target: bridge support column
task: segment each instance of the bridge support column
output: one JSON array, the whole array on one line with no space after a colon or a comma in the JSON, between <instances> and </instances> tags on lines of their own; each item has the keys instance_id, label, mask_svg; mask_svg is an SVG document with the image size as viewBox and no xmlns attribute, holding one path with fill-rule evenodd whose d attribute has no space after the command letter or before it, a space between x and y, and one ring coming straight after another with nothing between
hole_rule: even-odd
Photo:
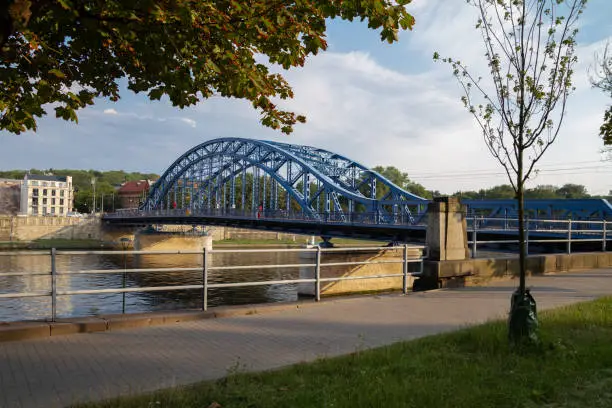
<instances>
[{"instance_id":1,"label":"bridge support column","mask_svg":"<svg viewBox=\"0 0 612 408\"><path fill-rule=\"evenodd\" d=\"M428 204L428 222L426 239L429 252L429 259L433 261L463 260L469 257L469 251L467 243L467 230L465 214L465 207L461 204L457 198L449 197L437 197L432 203Z\"/></svg>"},{"instance_id":2,"label":"bridge support column","mask_svg":"<svg viewBox=\"0 0 612 408\"><path fill-rule=\"evenodd\" d=\"M321 259L320 278L351 277L402 274L403 268L404 251L400 249L381 250L373 249L369 251L338 251L328 252L322 251ZM331 281L321 282L319 293L323 296L356 293L399 291L403 289L403 280L401 275L396 277L388 277L365 279ZM299 283L298 288L298 296L315 296L315 283ZM314 279L316 271L314 267L301 267L299 273L300 279ZM300 253L300 263L314 264L316 260L316 252ZM422 249L409 247L407 253L408 259L420 258L422 254ZM409 262L407 269L408 273L418 272L420 268L420 262ZM413 275L408 275L406 285L411 290L414 280ZM350 262L374 262L370 264L354 265L341 265ZM400 263L375 263L381 261L400 261ZM331 263L340 263L340 265L324 266Z\"/></svg>"},{"instance_id":3,"label":"bridge support column","mask_svg":"<svg viewBox=\"0 0 612 408\"><path fill-rule=\"evenodd\" d=\"M155 233L138 231L134 236L134 250L146 250L155 251L170 250L193 251L201 251L203 248L212 249L212 236L192 235L188 235L180 233L170 232L159 232Z\"/></svg>"}]
</instances>

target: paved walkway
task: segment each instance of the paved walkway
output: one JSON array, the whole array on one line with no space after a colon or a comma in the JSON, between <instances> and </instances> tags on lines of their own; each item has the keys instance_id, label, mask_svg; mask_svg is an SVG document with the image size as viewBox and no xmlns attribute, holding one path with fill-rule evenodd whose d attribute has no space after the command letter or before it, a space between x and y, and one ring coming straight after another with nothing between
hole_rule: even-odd
<instances>
[{"instance_id":1,"label":"paved walkway","mask_svg":"<svg viewBox=\"0 0 612 408\"><path fill-rule=\"evenodd\" d=\"M365 347L373 347L455 329L506 315L511 292L518 281L498 282L489 286L416 293L406 296L396 295L335 299L299 309L294 308L265 314L205 320L139 329L55 337L20 342L0 343L0 406L4 408L63 407L71 403L99 399L221 377L237 367L244 370L264 370L327 356L349 353ZM612 294L612 270L598 270L546 276L528 279L540 309L549 308Z\"/></svg>"}]
</instances>

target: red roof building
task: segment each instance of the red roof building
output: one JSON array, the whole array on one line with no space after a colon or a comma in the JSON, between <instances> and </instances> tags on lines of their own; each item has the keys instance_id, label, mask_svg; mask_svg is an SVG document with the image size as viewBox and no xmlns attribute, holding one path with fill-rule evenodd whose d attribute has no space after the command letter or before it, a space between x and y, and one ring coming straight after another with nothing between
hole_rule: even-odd
<instances>
[{"instance_id":1,"label":"red roof building","mask_svg":"<svg viewBox=\"0 0 612 408\"><path fill-rule=\"evenodd\" d=\"M138 208L140 204L144 201L147 195L150 188L151 183L147 180L139 180L137 181L128 181L121 185L121 186L118 190L118 194L120 202L122 208Z\"/></svg>"}]
</instances>

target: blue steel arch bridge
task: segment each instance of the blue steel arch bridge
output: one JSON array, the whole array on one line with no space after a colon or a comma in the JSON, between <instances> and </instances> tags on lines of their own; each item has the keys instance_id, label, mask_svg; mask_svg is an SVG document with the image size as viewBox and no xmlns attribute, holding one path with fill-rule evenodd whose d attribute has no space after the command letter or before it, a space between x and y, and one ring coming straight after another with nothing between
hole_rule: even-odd
<instances>
[{"instance_id":1,"label":"blue steel arch bridge","mask_svg":"<svg viewBox=\"0 0 612 408\"><path fill-rule=\"evenodd\" d=\"M220 138L197 145L179 157L163 174L153 186L140 208L104 215L107 224L124 225L177 224L192 225L220 225L291 232L324 236L338 236L406 241L424 236L428 200L413 194L396 185L379 173L342 155L319 148L269 141L240 138ZM612 219L612 206L605 200L529 200L526 206L531 218ZM516 217L516 202L512 200L465 200L469 213L481 217Z\"/></svg>"}]
</instances>

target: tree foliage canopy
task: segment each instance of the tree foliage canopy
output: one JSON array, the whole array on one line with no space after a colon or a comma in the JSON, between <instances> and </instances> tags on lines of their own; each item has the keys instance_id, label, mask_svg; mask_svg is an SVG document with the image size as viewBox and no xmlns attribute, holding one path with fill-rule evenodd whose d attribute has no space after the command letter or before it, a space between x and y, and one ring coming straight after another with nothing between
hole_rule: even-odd
<instances>
[{"instance_id":1,"label":"tree foliage canopy","mask_svg":"<svg viewBox=\"0 0 612 408\"><path fill-rule=\"evenodd\" d=\"M120 96L119 80L125 78L129 89L135 92L145 92L152 101L167 96L174 106L185 107L214 95L247 99L261 112L264 125L290 133L295 123L306 118L278 108L272 98L286 99L293 96L292 89L282 76L270 71L270 65L279 65L285 69L303 65L306 57L326 49L326 19L334 18L367 20L368 27L380 30L381 40L396 42L399 29L411 29L415 21L404 6L412 0L86 0L8 0L0 4L0 129L15 133L36 129L36 118L46 114L44 105L53 104L57 117L77 122L76 110L92 104L97 96L116 101Z\"/></svg>"},{"instance_id":2,"label":"tree foliage canopy","mask_svg":"<svg viewBox=\"0 0 612 408\"><path fill-rule=\"evenodd\" d=\"M409 192L424 198L432 199L432 192L428 191L424 186L409 179L408 173L405 173L393 166L375 166L372 170L376 171L393 183ZM381 185L377 189L377 198L382 198L388 191L388 187Z\"/></svg>"},{"instance_id":3,"label":"tree foliage canopy","mask_svg":"<svg viewBox=\"0 0 612 408\"><path fill-rule=\"evenodd\" d=\"M465 94L461 99L467 110L474 116L482 130L485 143L491 153L505 169L512 185L517 192L529 177L537 162L556 139L564 118L567 98L574 89L572 82L573 67L577 60L575 52L578 19L586 6L586 0L466 0L476 8L479 16L476 26L482 35L491 83L486 83L461 61L453 58L441 58L436 52L433 59L449 63Z\"/></svg>"},{"instance_id":4,"label":"tree foliage canopy","mask_svg":"<svg viewBox=\"0 0 612 408\"><path fill-rule=\"evenodd\" d=\"M107 209L120 208L120 202L116 196L116 189L123 183L127 181L138 180L155 180L159 178L158 174L151 173L127 172L120 170L107 171L89 170L61 169L31 169L27 170L14 170L0 171L0 178L17 179L22 179L27 172L34 174L52 174L58 176L71 176L73 181L74 195L74 209L80 212L86 213L92 211L93 195L93 187L91 183L92 178L96 180L97 207Z\"/></svg>"},{"instance_id":5,"label":"tree foliage canopy","mask_svg":"<svg viewBox=\"0 0 612 408\"><path fill-rule=\"evenodd\" d=\"M539 185L533 188L525 189L524 195L526 199L580 199L593 197L588 192L585 186L577 184L567 183L560 187L552 185ZM517 196L511 185L500 185L485 189L481 189L478 191L464 191L456 192L453 196L465 199L513 199Z\"/></svg>"}]
</instances>

